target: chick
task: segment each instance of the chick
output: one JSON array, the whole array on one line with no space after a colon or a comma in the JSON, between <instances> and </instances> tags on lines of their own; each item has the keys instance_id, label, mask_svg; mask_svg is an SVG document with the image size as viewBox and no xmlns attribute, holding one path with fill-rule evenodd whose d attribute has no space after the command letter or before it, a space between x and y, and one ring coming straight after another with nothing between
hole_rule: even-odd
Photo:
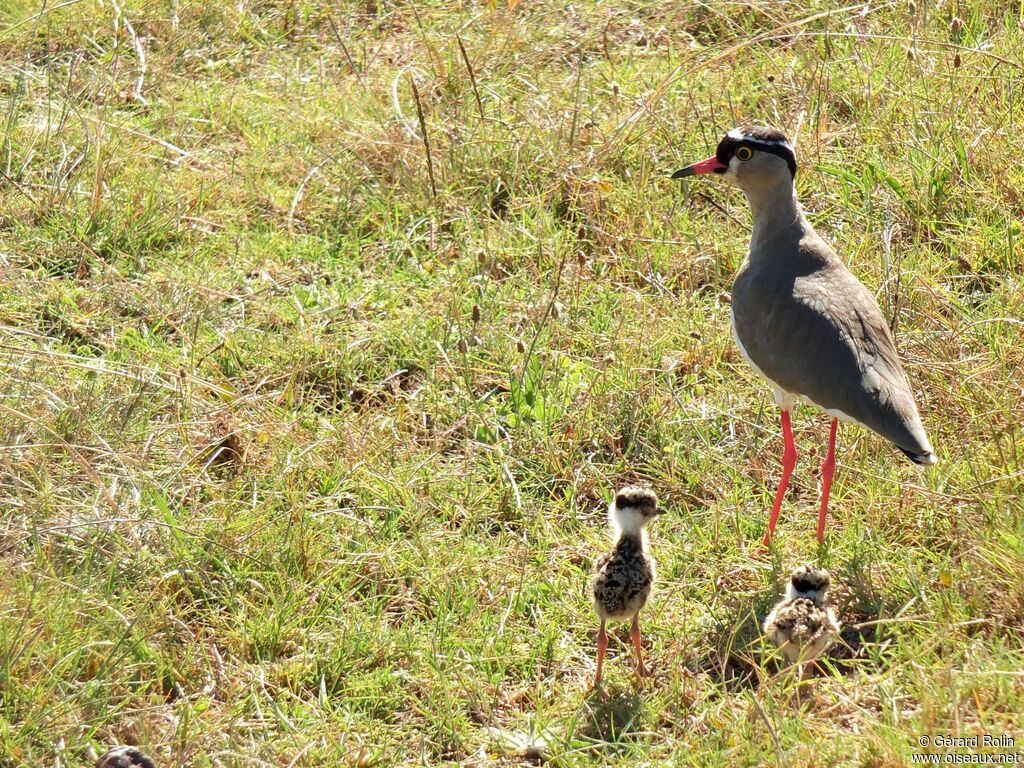
<instances>
[{"instance_id":1,"label":"chick","mask_svg":"<svg viewBox=\"0 0 1024 768\"><path fill-rule=\"evenodd\" d=\"M119 746L111 749L98 759L96 763L96 768L156 768L154 762L136 747L126 746Z\"/></svg>"},{"instance_id":2,"label":"chick","mask_svg":"<svg viewBox=\"0 0 1024 768\"><path fill-rule=\"evenodd\" d=\"M833 610L828 605L828 592L830 585L830 574L825 570L806 565L793 570L787 585L785 597L777 603L769 614L764 625L765 635L773 641L790 664L800 664L802 673L805 665L821 656L841 630Z\"/></svg>"},{"instance_id":3,"label":"chick","mask_svg":"<svg viewBox=\"0 0 1024 768\"><path fill-rule=\"evenodd\" d=\"M639 613L649 597L655 577L655 563L648 551L647 535L643 527L660 512L656 495L649 488L627 487L618 491L609 508L609 520L614 532L614 546L611 552L601 556L596 562L592 590L595 607L601 622L598 637L597 668L594 687L601 685L603 661L608 643L605 625L607 621L632 619L631 638L635 648L638 675L643 676L647 674L643 659L639 621Z\"/></svg>"}]
</instances>

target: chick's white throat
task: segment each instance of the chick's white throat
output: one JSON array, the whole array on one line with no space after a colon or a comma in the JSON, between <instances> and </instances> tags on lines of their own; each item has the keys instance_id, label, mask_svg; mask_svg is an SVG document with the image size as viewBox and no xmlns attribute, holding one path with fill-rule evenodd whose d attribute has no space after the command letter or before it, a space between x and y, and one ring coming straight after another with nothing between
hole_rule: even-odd
<instances>
[{"instance_id":1,"label":"chick's white throat","mask_svg":"<svg viewBox=\"0 0 1024 768\"><path fill-rule=\"evenodd\" d=\"M609 509L609 520L616 534L616 538L623 536L635 536L641 534L648 519L637 509L633 507L618 507L613 503Z\"/></svg>"}]
</instances>

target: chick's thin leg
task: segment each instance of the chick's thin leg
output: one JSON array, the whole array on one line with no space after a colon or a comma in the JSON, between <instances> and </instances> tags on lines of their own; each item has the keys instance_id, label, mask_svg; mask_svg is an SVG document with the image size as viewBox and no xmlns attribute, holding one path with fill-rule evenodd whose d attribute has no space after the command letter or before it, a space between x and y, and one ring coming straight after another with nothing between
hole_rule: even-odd
<instances>
[{"instance_id":1,"label":"chick's thin leg","mask_svg":"<svg viewBox=\"0 0 1024 768\"><path fill-rule=\"evenodd\" d=\"M641 631L639 625L639 610L633 616L630 634L635 649L637 660L637 674L642 677L647 675L648 673L643 660Z\"/></svg>"},{"instance_id":2,"label":"chick's thin leg","mask_svg":"<svg viewBox=\"0 0 1024 768\"><path fill-rule=\"evenodd\" d=\"M597 688L601 685L603 662L608 645L608 640L605 628L605 621L602 619L598 636L598 641L597 666L594 684L594 687Z\"/></svg>"}]
</instances>

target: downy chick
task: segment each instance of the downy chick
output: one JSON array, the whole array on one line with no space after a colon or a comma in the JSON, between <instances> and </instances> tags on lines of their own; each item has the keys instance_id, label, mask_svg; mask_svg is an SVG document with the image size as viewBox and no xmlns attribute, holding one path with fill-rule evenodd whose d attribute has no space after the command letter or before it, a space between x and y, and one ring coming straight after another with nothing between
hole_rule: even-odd
<instances>
[{"instance_id":1,"label":"downy chick","mask_svg":"<svg viewBox=\"0 0 1024 768\"><path fill-rule=\"evenodd\" d=\"M595 607L601 622L598 638L597 668L594 687L600 686L604 658L608 643L605 626L607 621L632 619L631 638L636 652L638 676L646 676L638 617L650 594L655 577L655 563L648 551L647 535L643 527L660 512L656 495L652 490L638 487L627 487L618 491L609 508L609 520L614 532L614 549L597 560L592 588Z\"/></svg>"},{"instance_id":2,"label":"downy chick","mask_svg":"<svg viewBox=\"0 0 1024 768\"><path fill-rule=\"evenodd\" d=\"M840 625L828 603L828 592L830 585L830 576L827 570L805 565L793 570L787 585L785 597L777 603L769 614L764 625L765 635L774 642L788 662L803 665L821 656L840 632Z\"/></svg>"}]
</instances>

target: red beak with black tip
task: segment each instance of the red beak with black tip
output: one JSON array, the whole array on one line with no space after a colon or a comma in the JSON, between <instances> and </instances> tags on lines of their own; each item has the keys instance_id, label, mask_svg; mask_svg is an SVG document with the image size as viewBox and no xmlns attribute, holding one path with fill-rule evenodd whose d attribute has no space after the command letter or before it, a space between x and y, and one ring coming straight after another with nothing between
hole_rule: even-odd
<instances>
[{"instance_id":1,"label":"red beak with black tip","mask_svg":"<svg viewBox=\"0 0 1024 768\"><path fill-rule=\"evenodd\" d=\"M679 179L700 174L719 173L723 173L728 169L728 165L721 162L715 155L706 160L692 164L672 174L671 179Z\"/></svg>"}]
</instances>

